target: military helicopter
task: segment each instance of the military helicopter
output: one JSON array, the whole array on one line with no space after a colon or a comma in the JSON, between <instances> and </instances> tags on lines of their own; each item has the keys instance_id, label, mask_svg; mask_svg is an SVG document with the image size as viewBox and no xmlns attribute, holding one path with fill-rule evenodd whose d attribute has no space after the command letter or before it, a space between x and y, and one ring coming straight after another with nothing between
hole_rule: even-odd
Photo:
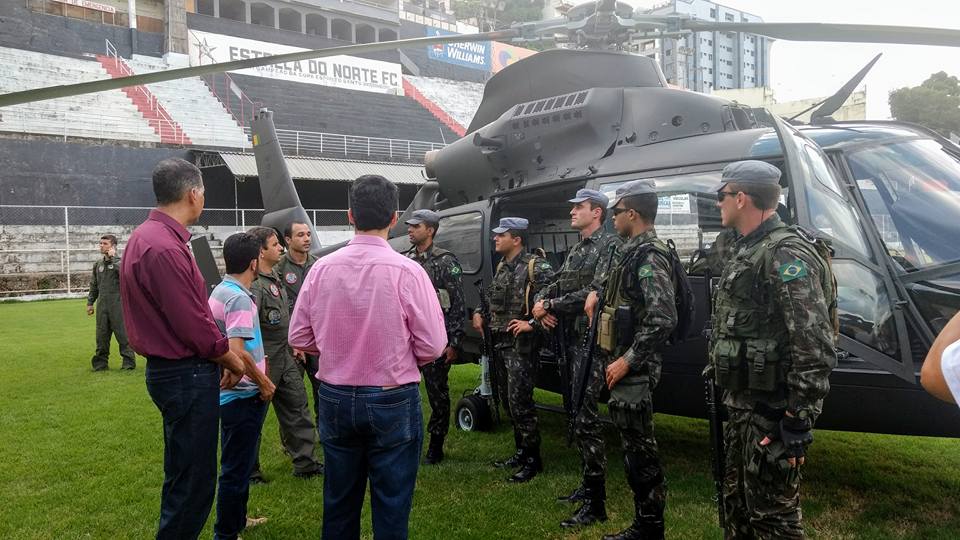
<instances>
[{"instance_id":1,"label":"military helicopter","mask_svg":"<svg viewBox=\"0 0 960 540\"><path fill-rule=\"evenodd\" d=\"M699 31L746 32L787 40L868 42L960 46L960 30L809 23L734 23L703 21L680 15L653 16L634 12L627 4L603 0L575 7L564 17L475 35L441 36L314 50L0 95L0 106L310 58L448 42L490 40L531 40L558 36L580 48L543 51L510 66L489 79L480 106L465 137L425 158L426 182L400 220L418 208L435 208L442 218L437 244L458 254L466 281L491 278L495 264L489 229L503 215L520 215L531 219L531 247L542 247L557 266L578 237L569 227L567 200L582 186L612 192L625 181L653 177L662 193L659 236L673 239L684 256L706 247L721 227L712 189L724 164L746 158L766 160L783 170L782 217L830 240L835 248L834 267L839 284L841 334L838 346L839 362L818 428L919 435L960 436L960 411L928 396L917 384L917 372L935 334L960 306L960 249L944 242L960 231L946 216L960 209L960 148L927 129L896 122L832 122L830 117L860 81L856 77L818 108L810 125L797 127L773 115L710 96L669 88L659 66L651 59L618 51L627 36L672 37ZM307 220L284 163L268 111L261 112L252 125L265 210L264 225L281 228L292 219ZM705 417L700 372L706 360L706 340L697 337L667 350L656 402L659 413ZM559 387L557 364L543 361L537 386L556 391ZM464 358L480 356L479 335L467 335ZM397 226L390 242L398 249L407 249L404 227ZM490 414L482 400L472 400L474 420ZM705 294L698 298L698 325L706 323ZM690 276L697 291L709 290L705 275ZM478 305L477 292L467 287L468 305Z\"/></svg>"}]
</instances>

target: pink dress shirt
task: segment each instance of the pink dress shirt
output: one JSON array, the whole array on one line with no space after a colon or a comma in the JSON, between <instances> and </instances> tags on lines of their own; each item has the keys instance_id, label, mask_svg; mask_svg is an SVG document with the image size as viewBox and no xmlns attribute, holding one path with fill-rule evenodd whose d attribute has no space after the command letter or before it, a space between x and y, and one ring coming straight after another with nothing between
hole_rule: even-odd
<instances>
[{"instance_id":1,"label":"pink dress shirt","mask_svg":"<svg viewBox=\"0 0 960 540\"><path fill-rule=\"evenodd\" d=\"M320 356L316 378L329 384L359 386L390 386L420 382L419 366L435 361L446 347L447 339L443 316L436 292L427 274L418 263L394 251L384 239L369 235L356 235L348 245L316 262L304 280L290 323L289 346Z\"/></svg>"}]
</instances>

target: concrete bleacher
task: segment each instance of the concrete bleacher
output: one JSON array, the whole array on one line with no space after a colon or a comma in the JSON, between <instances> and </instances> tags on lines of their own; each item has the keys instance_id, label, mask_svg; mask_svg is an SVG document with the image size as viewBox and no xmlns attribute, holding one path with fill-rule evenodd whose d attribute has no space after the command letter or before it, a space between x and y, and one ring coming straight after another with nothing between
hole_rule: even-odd
<instances>
[{"instance_id":1,"label":"concrete bleacher","mask_svg":"<svg viewBox=\"0 0 960 540\"><path fill-rule=\"evenodd\" d=\"M277 129L335 133L350 135L436 142L451 142L459 137L417 102L407 97L344 89L237 74L230 74L234 81L248 96L274 111L274 121Z\"/></svg>"},{"instance_id":2,"label":"concrete bleacher","mask_svg":"<svg viewBox=\"0 0 960 540\"><path fill-rule=\"evenodd\" d=\"M118 89L85 95L4 107L0 111L0 131L30 133L62 136L159 142L159 137L125 94ZM40 53L18 49L0 47L0 93L15 92L35 88L104 79L109 77L97 61Z\"/></svg>"},{"instance_id":3,"label":"concrete bleacher","mask_svg":"<svg viewBox=\"0 0 960 540\"><path fill-rule=\"evenodd\" d=\"M178 80L146 85L147 87L169 114L182 128L194 145L216 146L236 148L246 148L250 146L249 140L240 126L230 113L226 111L217 97L213 95L204 81L197 76ZM124 60L136 74L165 70L170 68L162 58L136 55L131 59Z\"/></svg>"},{"instance_id":4,"label":"concrete bleacher","mask_svg":"<svg viewBox=\"0 0 960 540\"><path fill-rule=\"evenodd\" d=\"M484 85L480 83L431 77L411 76L405 74L404 79L410 83L427 98L442 109L462 126L469 126L472 119L478 109L483 96Z\"/></svg>"}]
</instances>

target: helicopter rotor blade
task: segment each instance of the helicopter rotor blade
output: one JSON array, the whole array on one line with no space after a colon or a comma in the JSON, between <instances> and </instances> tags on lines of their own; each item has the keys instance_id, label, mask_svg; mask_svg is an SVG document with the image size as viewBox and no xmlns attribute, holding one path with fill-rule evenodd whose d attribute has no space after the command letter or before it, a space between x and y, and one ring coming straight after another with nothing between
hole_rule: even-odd
<instances>
[{"instance_id":1,"label":"helicopter rotor blade","mask_svg":"<svg viewBox=\"0 0 960 540\"><path fill-rule=\"evenodd\" d=\"M425 37L365 44L360 44L311 50L219 63L145 73L125 77L104 79L80 83L38 88L15 92L0 94L0 107L73 96L140 85L155 83L228 71L233 71L275 64L348 54L357 54L435 44L498 40L510 40L519 36L519 28L512 28L503 30L484 33Z\"/></svg>"},{"instance_id":2,"label":"helicopter rotor blade","mask_svg":"<svg viewBox=\"0 0 960 540\"><path fill-rule=\"evenodd\" d=\"M861 82L883 54L879 53L833 95L828 98L818 109L811 114L810 124L815 123L817 119L828 117L838 110Z\"/></svg>"},{"instance_id":3,"label":"helicopter rotor blade","mask_svg":"<svg viewBox=\"0 0 960 540\"><path fill-rule=\"evenodd\" d=\"M715 22L690 19L680 19L679 24L682 29L696 32L709 31L750 33L784 40L799 41L854 42L923 45L960 47L960 30L943 28L849 24L817 23L777 23Z\"/></svg>"}]
</instances>

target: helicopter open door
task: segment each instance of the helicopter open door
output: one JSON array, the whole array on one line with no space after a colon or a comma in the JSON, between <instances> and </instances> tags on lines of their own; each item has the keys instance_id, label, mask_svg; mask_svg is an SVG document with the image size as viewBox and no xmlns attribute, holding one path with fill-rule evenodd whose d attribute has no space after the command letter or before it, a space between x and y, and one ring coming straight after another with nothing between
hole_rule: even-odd
<instances>
[{"instance_id":1,"label":"helicopter open door","mask_svg":"<svg viewBox=\"0 0 960 540\"><path fill-rule=\"evenodd\" d=\"M838 311L840 323L840 334L837 345L839 365L855 369L858 363L866 362L912 384L916 384L916 369L906 314L912 306L906 292L892 276L889 258L883 249L872 222L857 211L859 205L855 195L849 190L842 188L837 175L822 150L796 129L777 118L775 128L781 141L787 175L788 201L795 223L829 240L834 248L833 269L838 285Z\"/></svg>"}]
</instances>

